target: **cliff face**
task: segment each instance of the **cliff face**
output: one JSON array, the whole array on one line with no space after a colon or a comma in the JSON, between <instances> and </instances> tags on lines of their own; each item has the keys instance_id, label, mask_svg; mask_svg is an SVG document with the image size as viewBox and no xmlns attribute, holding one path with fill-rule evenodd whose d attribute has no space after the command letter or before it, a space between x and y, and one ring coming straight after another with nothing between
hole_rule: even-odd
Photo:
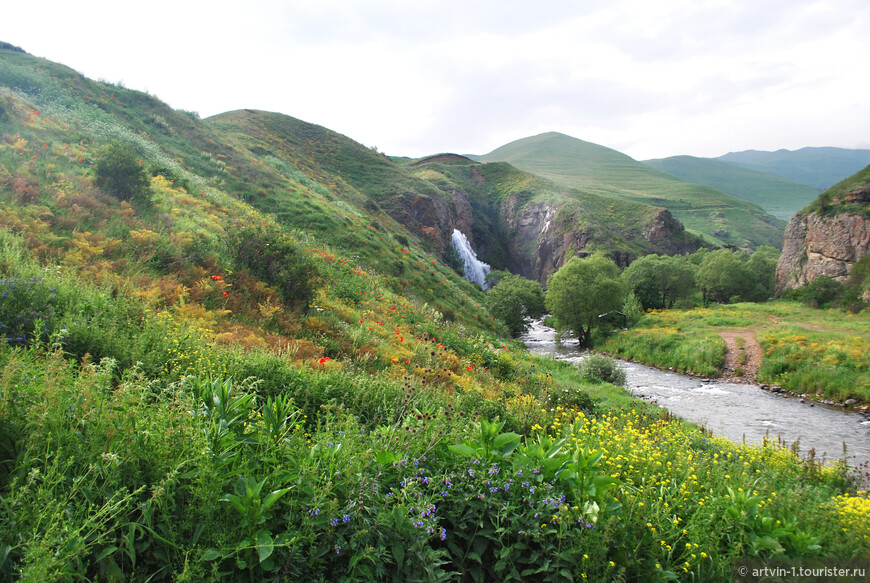
<instances>
[{"instance_id":1,"label":"cliff face","mask_svg":"<svg viewBox=\"0 0 870 583\"><path fill-rule=\"evenodd\" d=\"M442 254L450 243L454 227L464 233L474 246L472 230L474 219L471 205L466 193L458 188L446 192L445 198L422 196L412 193L401 196L388 211L392 218L404 225L410 231L421 235L432 242Z\"/></svg>"},{"instance_id":2,"label":"cliff face","mask_svg":"<svg viewBox=\"0 0 870 583\"><path fill-rule=\"evenodd\" d=\"M625 234L616 234L608 231L606 227L598 224L587 224L573 214L548 203L538 202L520 205L515 198L509 198L501 205L500 214L509 234L506 241L512 264L512 271L545 284L549 276L559 269L572 255L583 256L590 254L593 248L604 251L621 267L625 267L641 253L678 254L698 250L699 241L685 237L684 226L665 209L658 210L645 225L639 225L637 231ZM639 253L620 250L619 240L630 243Z\"/></svg>"},{"instance_id":3,"label":"cliff face","mask_svg":"<svg viewBox=\"0 0 870 583\"><path fill-rule=\"evenodd\" d=\"M805 285L823 275L839 281L846 281L854 263L870 251L870 220L859 214L840 212L831 216L825 216L813 212L808 214L796 213L786 229L783 249L776 271L776 292ZM847 193L843 198L851 204L870 204L870 188Z\"/></svg>"}]
</instances>

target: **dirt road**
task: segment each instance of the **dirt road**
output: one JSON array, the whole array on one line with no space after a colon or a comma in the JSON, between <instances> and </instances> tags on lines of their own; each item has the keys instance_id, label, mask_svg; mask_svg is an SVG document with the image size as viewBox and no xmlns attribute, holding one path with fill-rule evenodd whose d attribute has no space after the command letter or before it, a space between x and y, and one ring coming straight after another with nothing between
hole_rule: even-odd
<instances>
[{"instance_id":1,"label":"dirt road","mask_svg":"<svg viewBox=\"0 0 870 583\"><path fill-rule=\"evenodd\" d=\"M761 365L762 348L755 338L755 331L724 331L718 333L725 341L727 348L723 373L723 377L736 382L753 383Z\"/></svg>"}]
</instances>

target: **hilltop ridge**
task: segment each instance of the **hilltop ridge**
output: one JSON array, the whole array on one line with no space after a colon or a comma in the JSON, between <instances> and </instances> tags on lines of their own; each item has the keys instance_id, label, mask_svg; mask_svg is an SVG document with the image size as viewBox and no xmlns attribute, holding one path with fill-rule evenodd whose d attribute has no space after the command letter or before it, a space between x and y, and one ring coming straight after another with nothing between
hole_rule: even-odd
<instances>
[{"instance_id":1,"label":"hilltop ridge","mask_svg":"<svg viewBox=\"0 0 870 583\"><path fill-rule=\"evenodd\" d=\"M550 132L514 141L477 158L481 161L504 161L563 185L603 196L667 208L690 232L703 238L711 244L753 248L759 245L769 245L780 247L785 222L766 213L757 205L707 187L678 180L614 150L556 132Z\"/></svg>"}]
</instances>

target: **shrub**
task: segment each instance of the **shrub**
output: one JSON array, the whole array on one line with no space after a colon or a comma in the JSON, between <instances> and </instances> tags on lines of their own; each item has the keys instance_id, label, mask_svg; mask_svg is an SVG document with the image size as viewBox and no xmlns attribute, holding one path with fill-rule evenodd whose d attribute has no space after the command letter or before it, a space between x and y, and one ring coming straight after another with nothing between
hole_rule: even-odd
<instances>
[{"instance_id":1,"label":"shrub","mask_svg":"<svg viewBox=\"0 0 870 583\"><path fill-rule=\"evenodd\" d=\"M132 145L112 142L102 150L96 164L96 183L98 187L122 201L128 201L140 204L147 204L151 202L150 183L147 174L137 158L135 150Z\"/></svg>"},{"instance_id":2,"label":"shrub","mask_svg":"<svg viewBox=\"0 0 870 583\"><path fill-rule=\"evenodd\" d=\"M605 382L620 386L624 386L626 382L626 375L624 370L620 368L615 359L604 355L595 354L591 354L578 365L580 371L581 377L589 381L596 382Z\"/></svg>"},{"instance_id":3,"label":"shrub","mask_svg":"<svg viewBox=\"0 0 870 583\"><path fill-rule=\"evenodd\" d=\"M235 239L235 261L238 269L246 269L256 277L281 291L282 300L289 306L306 307L313 297L313 283L316 273L314 265L289 235L281 233L267 226L260 225L246 227L237 232Z\"/></svg>"},{"instance_id":4,"label":"shrub","mask_svg":"<svg viewBox=\"0 0 870 583\"><path fill-rule=\"evenodd\" d=\"M44 340L53 327L56 316L56 297L54 289L48 289L41 278L26 279L20 278L0 279L0 338L14 345L25 346L41 336Z\"/></svg>"}]
</instances>

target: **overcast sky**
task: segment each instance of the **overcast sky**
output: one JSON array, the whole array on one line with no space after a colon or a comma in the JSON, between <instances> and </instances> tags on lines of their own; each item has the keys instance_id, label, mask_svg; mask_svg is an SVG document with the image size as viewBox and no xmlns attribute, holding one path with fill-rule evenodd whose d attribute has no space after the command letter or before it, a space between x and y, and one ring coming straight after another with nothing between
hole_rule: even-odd
<instances>
[{"instance_id":1,"label":"overcast sky","mask_svg":"<svg viewBox=\"0 0 870 583\"><path fill-rule=\"evenodd\" d=\"M510 141L552 130L616 149L639 160L682 154L713 156L746 149L771 150L809 146L870 147L870 3L866 0L469 0L374 0L94 1L50 0L4 8L0 38L34 54L69 66L91 78L123 83L128 88L148 91L176 108L198 111L203 117L243 107L280 112L330 128L391 155L421 156L438 152L485 153Z\"/></svg>"}]
</instances>

